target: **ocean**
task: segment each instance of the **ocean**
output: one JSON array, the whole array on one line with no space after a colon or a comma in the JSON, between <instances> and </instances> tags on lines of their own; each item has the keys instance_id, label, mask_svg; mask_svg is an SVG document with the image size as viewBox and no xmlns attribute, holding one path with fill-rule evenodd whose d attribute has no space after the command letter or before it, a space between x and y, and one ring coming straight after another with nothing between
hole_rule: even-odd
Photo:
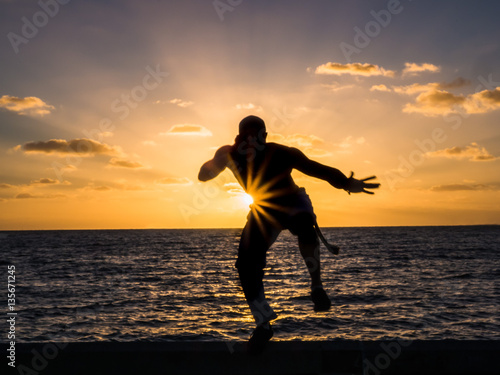
<instances>
[{"instance_id":1,"label":"ocean","mask_svg":"<svg viewBox=\"0 0 500 375\"><path fill-rule=\"evenodd\" d=\"M7 266L15 265L16 342L73 341L124 341L247 340L255 325L243 296L234 266L241 229L143 230L0 231L2 277L7 285ZM276 340L329 340L344 339L367 340L393 339L500 339L499 303L500 299L500 226L445 226L441 227L389 227L323 228L325 237L342 248L339 256L333 256L322 247L322 272L324 285L333 302L329 312L315 313L309 295L309 277L294 236L284 230L269 252L264 283L269 302L279 316L274 324ZM3 292L1 307L7 313L7 291ZM6 335L2 335L2 342L8 341Z\"/></svg>"}]
</instances>

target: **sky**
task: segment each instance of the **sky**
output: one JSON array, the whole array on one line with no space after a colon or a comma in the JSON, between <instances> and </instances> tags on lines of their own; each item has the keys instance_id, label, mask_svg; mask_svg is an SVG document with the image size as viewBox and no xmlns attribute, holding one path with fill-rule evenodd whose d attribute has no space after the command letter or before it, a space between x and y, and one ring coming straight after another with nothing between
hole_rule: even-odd
<instances>
[{"instance_id":1,"label":"sky","mask_svg":"<svg viewBox=\"0 0 500 375\"><path fill-rule=\"evenodd\" d=\"M0 0L0 230L58 229L241 228L245 222L249 204L229 170L205 184L197 180L199 168L221 146L233 143L240 119L253 113L266 121L269 140L301 149L309 158L360 178L376 175L381 185L375 195L350 194L295 171L291 174L298 185L305 187L313 202L320 226L380 226L500 224L500 27L498 21L500 3L493 1L269 1L259 0L184 1Z\"/></svg>"}]
</instances>

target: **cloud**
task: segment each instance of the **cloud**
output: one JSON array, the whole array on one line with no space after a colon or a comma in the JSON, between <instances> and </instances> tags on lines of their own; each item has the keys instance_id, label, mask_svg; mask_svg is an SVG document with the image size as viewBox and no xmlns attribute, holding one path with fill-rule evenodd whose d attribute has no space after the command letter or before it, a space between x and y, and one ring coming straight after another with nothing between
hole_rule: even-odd
<instances>
[{"instance_id":1,"label":"cloud","mask_svg":"<svg viewBox=\"0 0 500 375\"><path fill-rule=\"evenodd\" d=\"M439 84L437 83L430 83L424 84L414 83L414 84L402 86L392 86L392 90L398 94L411 95L418 94L416 93L428 92L439 88Z\"/></svg>"},{"instance_id":2,"label":"cloud","mask_svg":"<svg viewBox=\"0 0 500 375\"><path fill-rule=\"evenodd\" d=\"M326 88L334 92L339 91L345 89L353 88L355 86L353 85L343 85L339 83L335 82L336 83L328 84L322 84L321 86Z\"/></svg>"},{"instance_id":3,"label":"cloud","mask_svg":"<svg viewBox=\"0 0 500 375\"><path fill-rule=\"evenodd\" d=\"M60 164L58 165L54 165L53 167L47 168L45 169L52 172L56 171L56 173L60 173L65 174L63 173L73 172L79 169L76 166L69 164L64 165Z\"/></svg>"},{"instance_id":4,"label":"cloud","mask_svg":"<svg viewBox=\"0 0 500 375\"><path fill-rule=\"evenodd\" d=\"M126 168L136 169L137 168L144 168L144 165L138 162L131 161L122 159L112 158L109 162L107 166L109 167Z\"/></svg>"},{"instance_id":5,"label":"cloud","mask_svg":"<svg viewBox=\"0 0 500 375\"><path fill-rule=\"evenodd\" d=\"M161 136L212 136L212 133L208 129L203 126L194 124L178 124L173 126L166 132L160 133Z\"/></svg>"},{"instance_id":6,"label":"cloud","mask_svg":"<svg viewBox=\"0 0 500 375\"><path fill-rule=\"evenodd\" d=\"M56 180L49 178L41 178L37 180L33 180L26 186L46 186L62 184L65 185L71 185L71 182L70 182L66 180L62 181Z\"/></svg>"},{"instance_id":7,"label":"cloud","mask_svg":"<svg viewBox=\"0 0 500 375\"><path fill-rule=\"evenodd\" d=\"M444 90L462 87L470 84L470 81L465 79L461 77L459 77L450 82L443 82L439 83L435 82L431 82L426 84L422 84L416 83L410 85L400 86L392 86L393 91L400 94L411 95L419 93L426 92L434 90Z\"/></svg>"},{"instance_id":8,"label":"cloud","mask_svg":"<svg viewBox=\"0 0 500 375\"><path fill-rule=\"evenodd\" d=\"M358 63L352 63L344 64L332 62L328 62L319 66L315 69L315 74L324 75L340 75L344 74L366 76L377 76L381 75L383 76L394 77L395 72L390 70L386 70L381 67L377 65L365 63L364 64Z\"/></svg>"},{"instance_id":9,"label":"cloud","mask_svg":"<svg viewBox=\"0 0 500 375\"><path fill-rule=\"evenodd\" d=\"M459 77L448 83L446 82L439 83L435 82L424 84L417 83L404 86L392 86L393 92L406 95L413 95L418 94L414 103L407 103L403 108L403 112L410 113L419 113L428 116L433 116L446 115L452 113L456 113L475 114L491 112L500 108L500 87L490 90L485 90L468 95L454 94L446 90L462 87L470 84L470 81Z\"/></svg>"},{"instance_id":10,"label":"cloud","mask_svg":"<svg viewBox=\"0 0 500 375\"><path fill-rule=\"evenodd\" d=\"M83 190L101 191L102 192L113 190L110 186L102 185L95 186L93 185L89 185L83 188Z\"/></svg>"},{"instance_id":11,"label":"cloud","mask_svg":"<svg viewBox=\"0 0 500 375\"><path fill-rule=\"evenodd\" d=\"M491 90L485 90L473 94L468 97L467 102L463 105L467 112L471 114L484 113L495 110L500 108L500 87L496 87L495 89Z\"/></svg>"},{"instance_id":12,"label":"cloud","mask_svg":"<svg viewBox=\"0 0 500 375\"><path fill-rule=\"evenodd\" d=\"M29 183L32 184L56 184L60 182L57 180L52 179L48 178L42 178L37 180L33 180Z\"/></svg>"},{"instance_id":13,"label":"cloud","mask_svg":"<svg viewBox=\"0 0 500 375\"><path fill-rule=\"evenodd\" d=\"M446 91L433 89L429 91L423 92L417 96L415 103L408 103L403 107L403 112L408 113L420 113L427 116L436 116L459 112L463 105L466 101L466 97L462 95L456 95Z\"/></svg>"},{"instance_id":14,"label":"cloud","mask_svg":"<svg viewBox=\"0 0 500 375\"><path fill-rule=\"evenodd\" d=\"M142 142L143 145L148 146L157 146L157 143L154 141L150 140L146 140Z\"/></svg>"},{"instance_id":15,"label":"cloud","mask_svg":"<svg viewBox=\"0 0 500 375\"><path fill-rule=\"evenodd\" d=\"M38 196L28 193L20 193L15 196L16 199L23 199L38 198L42 196Z\"/></svg>"},{"instance_id":16,"label":"cloud","mask_svg":"<svg viewBox=\"0 0 500 375\"><path fill-rule=\"evenodd\" d=\"M459 77L448 83L444 82L438 84L440 89L450 89L457 88L469 85L471 84L471 81L463 78L464 77Z\"/></svg>"},{"instance_id":17,"label":"cloud","mask_svg":"<svg viewBox=\"0 0 500 375\"><path fill-rule=\"evenodd\" d=\"M498 187L493 186L489 185L479 184L448 184L444 185L439 185L431 187L430 191L437 192L441 192L462 191L475 191L494 190L498 190Z\"/></svg>"},{"instance_id":18,"label":"cloud","mask_svg":"<svg viewBox=\"0 0 500 375\"><path fill-rule=\"evenodd\" d=\"M230 183L225 183L223 186L225 190L229 192L230 191L234 191L238 189L242 190L242 188L240 184L236 182L228 182Z\"/></svg>"},{"instance_id":19,"label":"cloud","mask_svg":"<svg viewBox=\"0 0 500 375\"><path fill-rule=\"evenodd\" d=\"M192 182L189 178L185 177L166 177L156 181L157 184L168 185L190 185L193 183Z\"/></svg>"},{"instance_id":20,"label":"cloud","mask_svg":"<svg viewBox=\"0 0 500 375\"><path fill-rule=\"evenodd\" d=\"M247 103L245 104L236 104L236 109L241 110L254 110L258 112L260 112L264 109L260 106L258 106L252 103Z\"/></svg>"},{"instance_id":21,"label":"cloud","mask_svg":"<svg viewBox=\"0 0 500 375\"><path fill-rule=\"evenodd\" d=\"M129 183L125 180L120 180L114 183L114 188L119 190L132 191L136 191L151 190L142 185L131 184Z\"/></svg>"},{"instance_id":22,"label":"cloud","mask_svg":"<svg viewBox=\"0 0 500 375\"><path fill-rule=\"evenodd\" d=\"M405 67L402 72L403 76L408 75L416 75L423 72L439 72L441 68L437 66L429 63L423 63L421 64L405 62Z\"/></svg>"},{"instance_id":23,"label":"cloud","mask_svg":"<svg viewBox=\"0 0 500 375\"><path fill-rule=\"evenodd\" d=\"M120 149L116 146L112 146L89 139L83 138L78 139L73 139L68 141L63 139L52 139L48 141L44 141L28 142L21 146L19 145L14 148L16 150L22 149L26 153L36 153L55 154L59 156L65 156L68 154L77 154L80 156L92 156L101 154L104 155L116 155L121 153Z\"/></svg>"},{"instance_id":24,"label":"cloud","mask_svg":"<svg viewBox=\"0 0 500 375\"><path fill-rule=\"evenodd\" d=\"M480 147L477 143L474 142L469 145L465 147L459 147L457 146L436 151L432 152L427 152L426 155L430 157L444 157L452 159L467 159L470 161L492 161L498 159L498 158L490 154L484 147Z\"/></svg>"},{"instance_id":25,"label":"cloud","mask_svg":"<svg viewBox=\"0 0 500 375\"><path fill-rule=\"evenodd\" d=\"M180 107L185 108L193 104L195 104L191 101L185 101L181 99L177 98L175 98L171 100L170 99L169 103L174 104Z\"/></svg>"},{"instance_id":26,"label":"cloud","mask_svg":"<svg viewBox=\"0 0 500 375\"><path fill-rule=\"evenodd\" d=\"M354 145L360 145L366 143L366 141L364 137L359 137L355 139L351 136L348 136L341 141L341 143L335 145L345 150L346 149L350 148Z\"/></svg>"},{"instance_id":27,"label":"cloud","mask_svg":"<svg viewBox=\"0 0 500 375\"><path fill-rule=\"evenodd\" d=\"M114 136L114 133L113 132L105 131L106 132L101 132L97 134L99 138L104 137L110 137Z\"/></svg>"},{"instance_id":28,"label":"cloud","mask_svg":"<svg viewBox=\"0 0 500 375\"><path fill-rule=\"evenodd\" d=\"M15 199L34 199L45 198L49 199L58 198L63 198L67 196L63 194L44 194L42 195L38 194L24 193L20 193L15 196Z\"/></svg>"},{"instance_id":29,"label":"cloud","mask_svg":"<svg viewBox=\"0 0 500 375\"><path fill-rule=\"evenodd\" d=\"M55 109L53 106L49 105L39 98L35 97L29 97L21 98L8 95L3 95L0 99L0 108L4 108L10 111L15 112L22 115L34 115L43 116L48 114Z\"/></svg>"},{"instance_id":30,"label":"cloud","mask_svg":"<svg viewBox=\"0 0 500 375\"><path fill-rule=\"evenodd\" d=\"M380 85L373 85L370 89L370 91L377 91L390 92L391 90L391 89L387 87L387 86L383 84L378 84Z\"/></svg>"},{"instance_id":31,"label":"cloud","mask_svg":"<svg viewBox=\"0 0 500 375\"><path fill-rule=\"evenodd\" d=\"M314 135L295 134L284 136L280 134L269 134L267 140L267 141L280 143L290 147L294 147L298 148L305 153L308 157L321 157L330 156L332 153L328 151L321 148L325 143L323 139Z\"/></svg>"},{"instance_id":32,"label":"cloud","mask_svg":"<svg viewBox=\"0 0 500 375\"><path fill-rule=\"evenodd\" d=\"M223 187L228 194L238 195L245 194L245 192L244 190L239 183L232 182L230 183L225 183Z\"/></svg>"},{"instance_id":33,"label":"cloud","mask_svg":"<svg viewBox=\"0 0 500 375\"><path fill-rule=\"evenodd\" d=\"M289 136L284 136L280 134L270 134L269 136L271 141L275 140L288 145L292 147L299 147L297 148L306 147L313 147L323 145L324 143L323 139L314 135L297 134L287 135Z\"/></svg>"},{"instance_id":34,"label":"cloud","mask_svg":"<svg viewBox=\"0 0 500 375\"><path fill-rule=\"evenodd\" d=\"M61 183L59 180L55 180L50 178L41 178L37 180L33 180L27 185L30 186L36 185L41 186L45 186L56 185ZM72 184L68 181L66 180L62 182L63 185L70 185Z\"/></svg>"},{"instance_id":35,"label":"cloud","mask_svg":"<svg viewBox=\"0 0 500 375\"><path fill-rule=\"evenodd\" d=\"M0 184L0 189L20 188L21 187L40 186L44 186L57 185L62 183L64 185L71 185L71 182L65 180L61 182L59 180L55 180L50 178L41 178L37 180L31 180L28 184L14 185L3 183Z\"/></svg>"}]
</instances>

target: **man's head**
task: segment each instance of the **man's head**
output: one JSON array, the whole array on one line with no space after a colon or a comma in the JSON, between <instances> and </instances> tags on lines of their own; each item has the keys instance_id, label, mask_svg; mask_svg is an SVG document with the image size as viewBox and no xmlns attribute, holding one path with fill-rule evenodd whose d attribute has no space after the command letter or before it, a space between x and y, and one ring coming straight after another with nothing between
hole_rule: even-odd
<instances>
[{"instance_id":1,"label":"man's head","mask_svg":"<svg viewBox=\"0 0 500 375\"><path fill-rule=\"evenodd\" d=\"M256 116L250 115L241 120L239 124L239 131L238 140L245 140L249 143L249 138L261 144L265 143L267 135L264 121L260 118Z\"/></svg>"},{"instance_id":2,"label":"man's head","mask_svg":"<svg viewBox=\"0 0 500 375\"><path fill-rule=\"evenodd\" d=\"M264 133L265 131L265 125L264 121L260 118L256 116L250 115L241 120L239 124L239 134L241 135L251 133L257 134L263 129Z\"/></svg>"}]
</instances>

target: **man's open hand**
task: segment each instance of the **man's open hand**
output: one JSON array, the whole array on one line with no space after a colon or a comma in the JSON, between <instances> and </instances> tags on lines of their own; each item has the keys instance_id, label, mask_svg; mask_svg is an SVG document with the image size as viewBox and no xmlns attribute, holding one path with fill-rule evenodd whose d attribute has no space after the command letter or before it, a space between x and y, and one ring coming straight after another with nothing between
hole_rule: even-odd
<instances>
[{"instance_id":1,"label":"man's open hand","mask_svg":"<svg viewBox=\"0 0 500 375\"><path fill-rule=\"evenodd\" d=\"M349 194L352 193L359 193L361 192L369 194L374 194L374 192L366 190L367 189L375 189L379 187L381 185L378 183L366 183L365 181L371 180L376 178L376 176L371 176L360 180L353 178L354 172L351 172L351 174L348 180L347 185L345 189Z\"/></svg>"}]
</instances>

